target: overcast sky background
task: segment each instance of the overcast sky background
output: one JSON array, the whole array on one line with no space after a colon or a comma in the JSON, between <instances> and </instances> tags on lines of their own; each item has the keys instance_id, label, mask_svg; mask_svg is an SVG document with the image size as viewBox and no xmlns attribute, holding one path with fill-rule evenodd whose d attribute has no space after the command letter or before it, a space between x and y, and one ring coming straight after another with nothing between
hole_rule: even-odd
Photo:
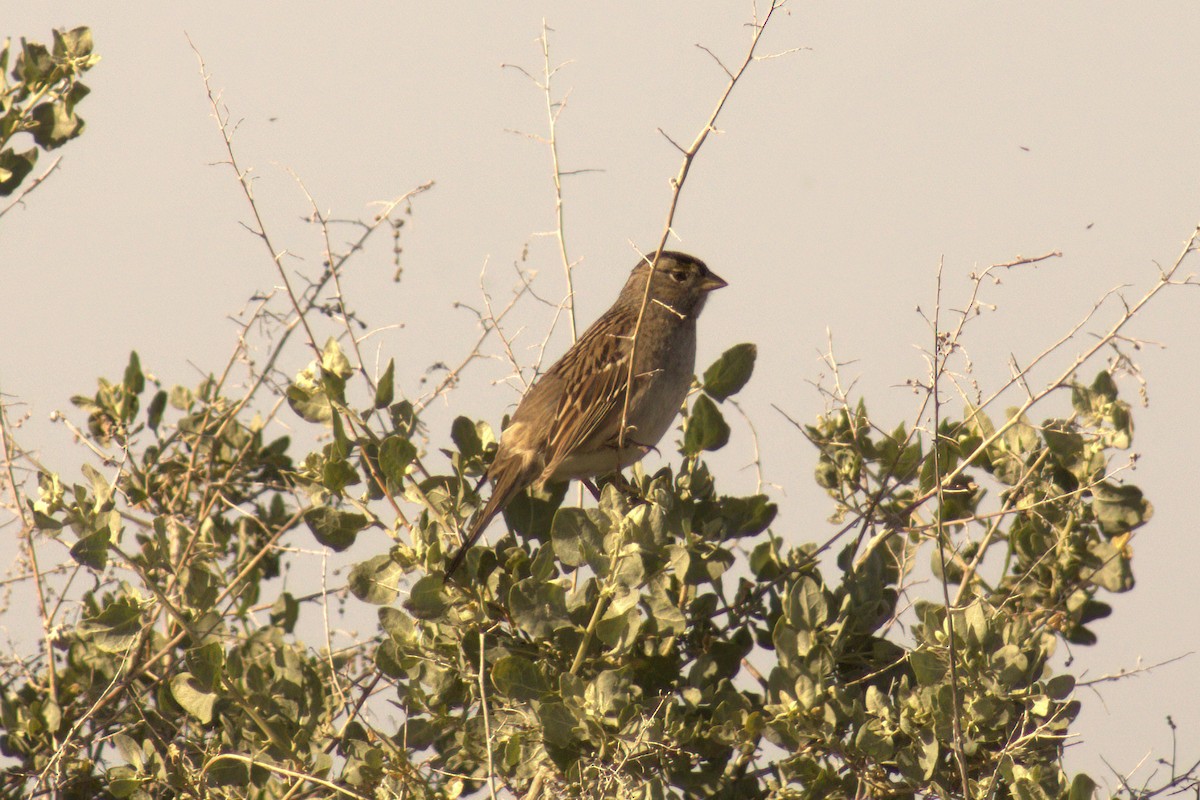
<instances>
[{"instance_id":1,"label":"overcast sky background","mask_svg":"<svg viewBox=\"0 0 1200 800\"><path fill-rule=\"evenodd\" d=\"M481 3L467 6L406 2L346 5L297 1L286 6L237 3L5 3L1 34L49 42L51 28L90 25L103 62L85 79L94 92L78 107L89 129L63 149L62 169L0 224L0 259L6 302L0 321L0 387L31 415L17 436L64 471L79 462L64 430L46 420L103 375L118 377L132 348L163 382L192 384L227 360L237 328L228 318L256 291L278 283L260 243L239 226L248 211L224 156L186 33L202 54L239 127L234 144L244 165L254 167L259 205L276 240L318 271L322 242L300 219L311 210L289 169L333 215L352 219L430 179L437 186L417 199L402 236L404 277L396 284L386 235L356 261L343 287L371 327L405 324L371 338L381 363L394 356L401 389L414 396L430 363L457 363L478 337L476 319L453 301L479 304L479 274L498 301L507 297L524 249L546 295L561 297L563 276L553 240L553 199L546 147L512 131L545 132L544 96L508 62L539 71L541 20L552 26L552 61L569 61L554 85L570 97L558 125L562 168L602 170L565 179L566 230L576 270L580 330L610 303L641 248L657 243L679 155L655 129L690 142L709 113L725 78L698 42L733 64L745 53L750 5L742 2ZM937 265L944 259L944 308L962 307L973 269L1060 249L1063 257L1007 275L984 296L999 309L971 324L968 344L981 384L994 387L1007 376L1009 354L1025 364L1118 284L1136 299L1175 258L1200 217L1199 5L1165 0L1139 3L797 3L773 22L762 51L802 50L752 66L694 167L676 219L677 247L700 256L731 284L709 302L701 327L699 370L736 341L758 342L760 367L742 398L762 437L765 477L785 488L775 532L796 541L825 539L830 505L811 482L815 453L770 405L808 422L825 406L816 389L828 329L856 389L885 428L910 418L919 400L903 383L925 373L920 351L931 336L916 308L932 309ZM1136 589L1104 598L1116 613L1094 626L1100 644L1074 650L1072 670L1092 677L1200 650L1196 477L1200 294L1177 288L1154 300L1131 333L1165 345L1140 351L1151 405L1135 408L1137 470L1129 476L1156 505L1155 519L1134 539ZM1112 781L1100 757L1122 771L1171 753L1167 714L1178 723L1181 761L1200 757L1199 661L1194 656L1084 695L1069 766ZM428 419L437 436L460 412L497 423L516 398L502 360L472 366L461 388ZM529 300L513 311L516 352L531 361L551 315ZM737 423L721 479L727 492L753 489L748 433ZM1082 339L1032 381L1048 379L1088 343ZM282 369L294 374L308 358L298 347ZM1110 302L1096 327L1112 323L1120 308ZM567 345L560 327L549 354ZM1136 403L1135 382L1120 387Z\"/></svg>"}]
</instances>

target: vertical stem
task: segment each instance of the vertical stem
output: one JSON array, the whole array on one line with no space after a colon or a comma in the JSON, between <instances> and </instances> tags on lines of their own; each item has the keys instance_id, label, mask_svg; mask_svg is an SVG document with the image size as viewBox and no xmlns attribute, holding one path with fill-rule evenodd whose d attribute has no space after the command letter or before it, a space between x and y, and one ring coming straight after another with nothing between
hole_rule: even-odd
<instances>
[{"instance_id":1,"label":"vertical stem","mask_svg":"<svg viewBox=\"0 0 1200 800\"><path fill-rule=\"evenodd\" d=\"M480 701L484 725L488 770L487 777L490 795L492 800L496 800L495 772L493 758L493 747L488 706L486 696L486 689L485 632L481 629L478 634L479 642L479 649L478 682L480 693Z\"/></svg>"},{"instance_id":2,"label":"vertical stem","mask_svg":"<svg viewBox=\"0 0 1200 800\"><path fill-rule=\"evenodd\" d=\"M945 605L948 640L951 697L953 705L952 726L954 741L954 754L959 769L964 800L969 800L970 796L968 775L963 748L963 739L956 650L953 611L946 574L946 545L943 524L944 498L944 484L940 460L940 414L939 377L950 351L944 351L940 325L940 305L943 262L939 261L936 282L935 306L933 317L933 331L934 337L932 354L933 373L931 377L931 386L933 410L933 459L937 494L936 521L936 535L941 571L941 586Z\"/></svg>"}]
</instances>

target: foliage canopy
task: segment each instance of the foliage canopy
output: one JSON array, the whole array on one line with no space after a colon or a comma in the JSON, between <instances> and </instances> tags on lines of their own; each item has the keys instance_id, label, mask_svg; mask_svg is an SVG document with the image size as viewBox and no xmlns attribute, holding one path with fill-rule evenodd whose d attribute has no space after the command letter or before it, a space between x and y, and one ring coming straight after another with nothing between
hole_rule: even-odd
<instances>
[{"instance_id":1,"label":"foliage canopy","mask_svg":"<svg viewBox=\"0 0 1200 800\"><path fill-rule=\"evenodd\" d=\"M747 433L725 419L754 372L756 346L736 344L703 372L681 418L678 453L666 466L606 482L597 504L571 505L562 486L517 499L505 512L505 531L490 547L471 550L460 581L445 582L443 568L480 499L477 486L496 450L497 432L487 423L460 416L446 429L425 425L429 398L406 397L398 385L421 365L390 362L378 376L365 370L337 275L381 226L399 232L412 192L362 228L362 238L324 254L324 270L271 315L268 297L245 321L245 330L272 328L265 362L249 358L244 334L228 366L192 386L162 384L132 354L122 374L71 400L87 420L77 433L95 457L68 471L37 466L35 493L9 482L44 626L41 648L5 665L0 797L51 791L58 797L451 798L473 792L531 797L916 798L1090 798L1096 783L1062 770L1063 747L1080 707L1073 674L1050 667L1058 643L1095 644L1091 623L1113 612L1104 597L1133 587L1130 540L1153 512L1140 490L1121 479L1117 455L1132 444L1132 416L1108 367L1086 382L1075 377L1085 358L1017 407L998 413L996 398L968 398L955 418L944 400L962 332L935 330L930 375L914 383L928 400L913 422L882 427L862 401L835 394L826 413L796 429L816 450L814 478L830 497L833 532L803 531L780 519L768 494L724 495L706 457ZM279 585L312 542L357 559L345 580L301 596ZM374 634L343 645L328 633L331 602L378 611ZM273 366L296 330L305 330L314 360L281 385ZM95 63L85 31L54 40L69 64ZM25 45L20 76L27 88L75 75L29 66L38 46ZM281 413L317 445L308 448L269 433ZM2 442L9 475L25 466L5 425ZM342 321L319 346L313 330ZM1032 414L1066 396L1065 411ZM77 102L80 83L52 102ZM244 386L230 376L238 362L248 369ZM313 213L328 248L328 219Z\"/></svg>"}]
</instances>

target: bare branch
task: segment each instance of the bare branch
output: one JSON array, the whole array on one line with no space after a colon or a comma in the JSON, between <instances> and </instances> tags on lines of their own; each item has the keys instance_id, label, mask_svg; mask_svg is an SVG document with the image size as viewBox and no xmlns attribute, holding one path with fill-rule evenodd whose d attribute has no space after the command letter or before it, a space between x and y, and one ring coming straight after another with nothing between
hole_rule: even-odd
<instances>
[{"instance_id":1,"label":"bare branch","mask_svg":"<svg viewBox=\"0 0 1200 800\"><path fill-rule=\"evenodd\" d=\"M58 168L62 160L62 156L58 156L43 173L34 179L20 190L15 198L6 206L0 212L0 219L18 205L23 205L25 199L45 181L49 178L52 173Z\"/></svg>"}]
</instances>

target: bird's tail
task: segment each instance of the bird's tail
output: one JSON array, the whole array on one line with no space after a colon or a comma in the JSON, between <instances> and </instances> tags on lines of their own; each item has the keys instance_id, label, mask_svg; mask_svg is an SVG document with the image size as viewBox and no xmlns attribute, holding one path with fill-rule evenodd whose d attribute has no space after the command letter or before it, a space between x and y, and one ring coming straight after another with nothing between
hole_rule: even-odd
<instances>
[{"instance_id":1,"label":"bird's tail","mask_svg":"<svg viewBox=\"0 0 1200 800\"><path fill-rule=\"evenodd\" d=\"M450 560L445 571L445 580L449 580L462 564L469 550L482 534L493 518L507 505L510 500L528 484L523 475L515 470L505 470L496 475L491 496L483 508L476 516L472 523L461 547Z\"/></svg>"}]
</instances>

